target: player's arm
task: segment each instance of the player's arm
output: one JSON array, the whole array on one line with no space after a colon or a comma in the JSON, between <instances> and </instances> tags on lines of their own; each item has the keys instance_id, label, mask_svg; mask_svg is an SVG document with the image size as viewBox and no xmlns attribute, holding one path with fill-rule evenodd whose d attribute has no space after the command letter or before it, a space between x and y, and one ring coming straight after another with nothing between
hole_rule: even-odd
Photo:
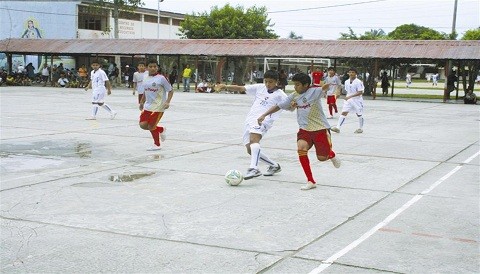
<instances>
[{"instance_id":1,"label":"player's arm","mask_svg":"<svg viewBox=\"0 0 480 274\"><path fill-rule=\"evenodd\" d=\"M228 90L245 93L246 91L246 90L245 86L232 85L218 84L217 86L216 84L215 90L218 92L222 90Z\"/></svg>"},{"instance_id":2,"label":"player's arm","mask_svg":"<svg viewBox=\"0 0 480 274\"><path fill-rule=\"evenodd\" d=\"M111 84L109 80L107 80L106 79L105 84L107 88L107 94L110 95L111 93Z\"/></svg>"},{"instance_id":3,"label":"player's arm","mask_svg":"<svg viewBox=\"0 0 480 274\"><path fill-rule=\"evenodd\" d=\"M268 115L270 115L280 110L280 107L278 105L274 105L276 106L271 107L268 111L261 115L257 120L259 125L263 124L262 123Z\"/></svg>"},{"instance_id":4,"label":"player's arm","mask_svg":"<svg viewBox=\"0 0 480 274\"><path fill-rule=\"evenodd\" d=\"M91 88L91 86L92 82L90 80L88 84L85 88L85 92L86 91Z\"/></svg>"},{"instance_id":5,"label":"player's arm","mask_svg":"<svg viewBox=\"0 0 480 274\"><path fill-rule=\"evenodd\" d=\"M345 97L345 100L349 100L349 99L354 97L361 96L363 94L363 90L358 90L356 93Z\"/></svg>"},{"instance_id":6,"label":"player's arm","mask_svg":"<svg viewBox=\"0 0 480 274\"><path fill-rule=\"evenodd\" d=\"M132 94L135 95L135 92L137 88L137 82L135 81L135 77L134 79L133 86L133 90Z\"/></svg>"}]
</instances>

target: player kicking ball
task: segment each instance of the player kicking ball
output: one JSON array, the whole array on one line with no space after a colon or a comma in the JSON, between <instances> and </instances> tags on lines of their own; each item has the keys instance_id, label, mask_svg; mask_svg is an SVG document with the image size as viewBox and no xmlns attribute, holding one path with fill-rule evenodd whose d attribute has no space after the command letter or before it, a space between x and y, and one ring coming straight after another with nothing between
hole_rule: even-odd
<instances>
[{"instance_id":1,"label":"player kicking ball","mask_svg":"<svg viewBox=\"0 0 480 274\"><path fill-rule=\"evenodd\" d=\"M313 177L308 156L308 150L314 145L318 161L331 160L335 167L339 168L341 164L340 160L335 155L332 149L330 134L330 126L322 108L321 99L324 95L324 91L328 89L328 85L324 85L322 88L310 86L311 80L307 74L303 73L298 73L293 76L292 80L294 83L295 92L291 94L284 100L271 108L257 119L258 124L262 126L267 117L282 109L291 109L293 108L297 110L297 121L300 129L297 134L297 147L299 160L307 178L307 184L301 187L301 190L308 190L316 188L316 182Z\"/></svg>"},{"instance_id":2,"label":"player kicking ball","mask_svg":"<svg viewBox=\"0 0 480 274\"><path fill-rule=\"evenodd\" d=\"M149 130L154 140L154 145L146 151L153 151L160 150L160 138L163 143L166 137L166 131L165 127L158 127L157 125L162 117L165 110L169 108L170 102L173 96L173 91L172 87L168 81L164 76L157 73L158 69L158 64L156 60L150 59L147 64L148 75L144 75L143 82L144 95L141 99L139 108L143 111L140 116L139 127L145 130Z\"/></svg>"},{"instance_id":3,"label":"player kicking ball","mask_svg":"<svg viewBox=\"0 0 480 274\"><path fill-rule=\"evenodd\" d=\"M251 155L251 162L248 170L244 177L245 181L263 175L258 168L259 159L270 166L263 176L270 176L281 171L280 165L268 157L261 148L260 141L263 137L273 125L274 121L279 118L281 112L267 116L261 126L257 123L257 117L286 98L287 97L283 90L277 88L279 77L278 71L268 70L264 75L264 83L243 86L219 84L214 87L217 92L225 89L233 91L245 93L255 98L245 121L245 128L243 138L243 142L247 149L247 153Z\"/></svg>"}]
</instances>

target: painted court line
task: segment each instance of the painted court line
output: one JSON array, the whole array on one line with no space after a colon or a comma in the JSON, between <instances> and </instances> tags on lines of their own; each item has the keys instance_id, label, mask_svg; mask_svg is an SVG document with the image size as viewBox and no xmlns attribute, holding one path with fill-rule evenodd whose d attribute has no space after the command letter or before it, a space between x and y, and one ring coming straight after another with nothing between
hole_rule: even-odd
<instances>
[{"instance_id":1,"label":"painted court line","mask_svg":"<svg viewBox=\"0 0 480 274\"><path fill-rule=\"evenodd\" d=\"M382 221L368 231L359 238L342 249L327 259L322 262L318 267L312 270L309 274L315 274L319 273L323 271L329 267L337 260L352 250L389 223L402 213L404 211L414 204L439 185L459 170L461 169L463 164L467 164L479 155L480 151L471 156L462 163L462 165L457 166L449 172L444 176L431 185L431 186L415 196L394 212Z\"/></svg>"}]
</instances>

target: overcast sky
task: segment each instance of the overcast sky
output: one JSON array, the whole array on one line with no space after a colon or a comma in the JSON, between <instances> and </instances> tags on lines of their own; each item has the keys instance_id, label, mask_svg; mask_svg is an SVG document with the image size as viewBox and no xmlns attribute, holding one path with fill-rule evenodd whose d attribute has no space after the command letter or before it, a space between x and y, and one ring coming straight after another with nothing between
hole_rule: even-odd
<instances>
[{"instance_id":1,"label":"overcast sky","mask_svg":"<svg viewBox=\"0 0 480 274\"><path fill-rule=\"evenodd\" d=\"M372 29L382 29L387 33L391 31L400 25L413 23L419 25L432 28L441 32L450 33L452 28L454 5L455 0L337 0L333 1L319 0L259 0L255 1L247 0L164 0L160 5L160 10L188 14L195 12L209 12L212 6L222 7L228 3L233 6L242 6L246 8L256 5L258 7L263 6L267 8L274 32L282 38L287 38L291 30L305 39L338 39L341 32L348 32L348 27L352 28L356 34L361 34ZM480 27L480 0L458 0L456 27L460 39L466 30ZM158 2L154 0L144 0L147 8L157 9Z\"/></svg>"}]
</instances>

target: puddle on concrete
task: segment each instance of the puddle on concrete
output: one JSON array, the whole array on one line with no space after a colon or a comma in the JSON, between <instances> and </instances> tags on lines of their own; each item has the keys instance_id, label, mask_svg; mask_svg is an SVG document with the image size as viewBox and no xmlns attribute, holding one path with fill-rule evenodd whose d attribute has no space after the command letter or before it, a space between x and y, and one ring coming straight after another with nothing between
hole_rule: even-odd
<instances>
[{"instance_id":1,"label":"puddle on concrete","mask_svg":"<svg viewBox=\"0 0 480 274\"><path fill-rule=\"evenodd\" d=\"M134 158L128 160L128 162L130 162L134 164L138 164L149 163L157 161L164 159L165 156L158 154L154 154L156 155L151 155Z\"/></svg>"},{"instance_id":2,"label":"puddle on concrete","mask_svg":"<svg viewBox=\"0 0 480 274\"><path fill-rule=\"evenodd\" d=\"M109 180L113 182L131 182L135 180L141 179L141 178L153 175L156 172L140 173L133 173L127 172L129 173L123 173L113 174L109 176Z\"/></svg>"},{"instance_id":3,"label":"puddle on concrete","mask_svg":"<svg viewBox=\"0 0 480 274\"><path fill-rule=\"evenodd\" d=\"M87 142L78 142L74 141L70 142L62 140L55 140L53 141L43 141L28 143L29 142L21 143L12 143L14 144L2 143L1 154L1 158L8 157L4 155L11 155L13 154L20 155L53 156L62 157L67 157L92 158L92 144Z\"/></svg>"}]
</instances>

